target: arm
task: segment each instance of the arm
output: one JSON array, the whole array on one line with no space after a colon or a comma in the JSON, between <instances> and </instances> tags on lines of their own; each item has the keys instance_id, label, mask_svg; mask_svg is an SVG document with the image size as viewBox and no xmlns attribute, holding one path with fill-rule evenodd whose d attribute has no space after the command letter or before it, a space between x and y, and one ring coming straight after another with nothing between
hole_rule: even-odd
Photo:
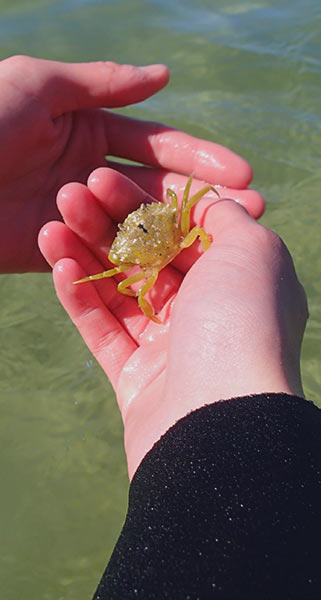
<instances>
[{"instance_id":1,"label":"arm","mask_svg":"<svg viewBox=\"0 0 321 600\"><path fill-rule=\"evenodd\" d=\"M168 431L146 456L134 476L129 493L129 507L125 523L112 557L95 594L95 599L174 598L178 600L189 598L243 600L283 600L287 598L313 600L321 595L321 575L319 564L321 531L320 508L321 492L319 480L321 469L321 410L301 398L282 394L270 394L246 397L215 403L195 411L182 419Z\"/></svg>"}]
</instances>

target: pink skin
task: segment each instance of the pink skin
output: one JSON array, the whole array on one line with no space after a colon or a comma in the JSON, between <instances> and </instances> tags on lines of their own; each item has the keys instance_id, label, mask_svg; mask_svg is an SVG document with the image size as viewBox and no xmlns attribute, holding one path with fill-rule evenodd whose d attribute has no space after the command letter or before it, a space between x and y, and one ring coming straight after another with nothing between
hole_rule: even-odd
<instances>
[{"instance_id":1,"label":"pink skin","mask_svg":"<svg viewBox=\"0 0 321 600\"><path fill-rule=\"evenodd\" d=\"M291 257L281 240L273 233L257 223L239 204L230 200L216 200L213 194L199 204L193 215L194 222L201 224L214 240L209 250L200 253L197 244L181 253L177 260L162 271L150 297L165 323L161 325L153 323L142 314L135 299L118 293L114 278L78 285L71 283L87 274L101 271L107 263L106 254L116 231L116 222L146 198L146 193L130 180L110 169L97 169L88 180L88 187L75 183L64 187L58 195L58 205L66 224L51 221L41 230L39 237L40 248L52 268L58 297L114 387L124 423L129 476L133 476L141 460L153 445L178 419L204 404L237 396L265 392L284 392L302 395L299 360L301 344L307 316L307 307L304 291L297 279Z\"/></svg>"},{"instance_id":2,"label":"pink skin","mask_svg":"<svg viewBox=\"0 0 321 600\"><path fill-rule=\"evenodd\" d=\"M162 65L154 65L143 68L106 62L75 64L61 63L20 56L0 61L1 94L0 99L0 202L1 210L0 233L0 272L44 271L50 269L37 248L37 235L42 225L49 220L60 218L55 201L58 190L67 182L76 181L85 183L92 170L106 165L105 154L130 159L154 168L128 167L112 163L113 168L121 170L139 184L146 192L159 198L164 196L169 180L174 189L183 187L186 178L181 176L194 172L196 178L234 188L230 195L235 194L254 216L258 217L264 211L264 201L257 192L245 190L252 177L251 168L243 159L224 147L198 139L160 124L126 118L100 108L124 106L144 100L165 86L169 78L168 69Z\"/></svg>"}]
</instances>

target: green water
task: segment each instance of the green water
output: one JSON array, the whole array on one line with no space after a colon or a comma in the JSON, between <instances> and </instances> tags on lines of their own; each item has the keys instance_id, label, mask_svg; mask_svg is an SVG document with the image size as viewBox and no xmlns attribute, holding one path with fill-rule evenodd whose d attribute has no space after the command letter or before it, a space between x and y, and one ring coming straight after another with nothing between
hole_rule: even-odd
<instances>
[{"instance_id":1,"label":"green water","mask_svg":"<svg viewBox=\"0 0 321 600\"><path fill-rule=\"evenodd\" d=\"M172 78L168 88L142 104L122 111L136 117L164 121L198 136L225 144L252 162L255 173L254 185L265 195L268 208L262 221L281 235L293 254L299 276L309 296L310 317L304 344L302 366L306 396L320 405L321 271L320 233L321 229L320 188L321 6L319 0L280 0L276 1L202 0L196 3L191 0L100 1L0 0L0 58L19 53L55 59L78 61L104 59L141 64L164 61L171 67ZM122 444L122 427L110 386L56 300L50 275L15 275L0 277L0 411L0 471L1 475L0 548L0 597L6 600L88 600L93 592L116 540L125 513L128 487Z\"/></svg>"}]
</instances>

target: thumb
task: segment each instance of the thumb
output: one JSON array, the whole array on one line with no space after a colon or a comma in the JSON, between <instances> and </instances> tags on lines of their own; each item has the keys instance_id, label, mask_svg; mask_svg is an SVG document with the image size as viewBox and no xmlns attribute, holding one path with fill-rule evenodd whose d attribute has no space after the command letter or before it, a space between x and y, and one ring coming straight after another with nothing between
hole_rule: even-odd
<instances>
[{"instance_id":1,"label":"thumb","mask_svg":"<svg viewBox=\"0 0 321 600\"><path fill-rule=\"evenodd\" d=\"M68 111L80 109L100 107L118 107L142 101L163 88L169 80L169 72L167 67L163 65L153 65L141 67L130 65L122 65L112 62L103 61L87 63L65 63L34 58L26 56L16 56L3 61L1 66L12 79L16 79L26 92L36 97L47 106L53 119Z\"/></svg>"},{"instance_id":2,"label":"thumb","mask_svg":"<svg viewBox=\"0 0 321 600\"><path fill-rule=\"evenodd\" d=\"M211 234L216 243L220 240L224 245L227 239L231 239L235 245L238 239L245 232L247 237L249 230L265 229L249 214L244 206L232 199L226 198L221 198L208 205L202 217L201 214L202 206L195 207L194 218L197 222L202 222L202 225L207 232Z\"/></svg>"}]
</instances>

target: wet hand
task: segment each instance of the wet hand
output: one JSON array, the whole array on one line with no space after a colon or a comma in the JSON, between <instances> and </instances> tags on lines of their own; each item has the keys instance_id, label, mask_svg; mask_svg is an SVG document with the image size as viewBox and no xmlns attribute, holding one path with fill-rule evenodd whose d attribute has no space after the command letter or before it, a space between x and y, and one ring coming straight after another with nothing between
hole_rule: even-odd
<instances>
[{"instance_id":1,"label":"wet hand","mask_svg":"<svg viewBox=\"0 0 321 600\"><path fill-rule=\"evenodd\" d=\"M137 161L143 165L138 167L120 164L117 160L110 164L114 169L124 173L149 193L159 199L170 185L179 192L191 172L201 179L231 187L229 194L245 204L253 216L259 217L264 209L264 201L257 192L245 190L253 175L247 162L221 145L203 141L159 124L127 118L100 108L122 106L143 100L161 89L168 81L168 69L161 64L142 68L105 62L82 64L69 64L24 57L12 57L0 63L1 92L0 105L0 133L1 137L0 158L0 272L40 271L50 269L37 247L37 235L41 226L49 220L60 218L55 201L57 192L65 183L74 181L86 183L92 169L106 165L106 155Z\"/></svg>"},{"instance_id":2,"label":"wet hand","mask_svg":"<svg viewBox=\"0 0 321 600\"><path fill-rule=\"evenodd\" d=\"M50 219L60 217L56 207L56 194L62 185L73 180L86 182L88 175L95 167L106 164L105 155L112 151L114 130L110 132L108 123L114 119L98 107L122 106L143 100L161 89L168 82L168 69L161 64L142 68L105 62L73 64L42 60L18 55L0 62L1 95L0 102L0 272L11 272L48 270L49 267L38 250L37 235L41 226ZM119 144L126 157L125 129L120 125L116 135L124 142Z\"/></svg>"}]
</instances>

